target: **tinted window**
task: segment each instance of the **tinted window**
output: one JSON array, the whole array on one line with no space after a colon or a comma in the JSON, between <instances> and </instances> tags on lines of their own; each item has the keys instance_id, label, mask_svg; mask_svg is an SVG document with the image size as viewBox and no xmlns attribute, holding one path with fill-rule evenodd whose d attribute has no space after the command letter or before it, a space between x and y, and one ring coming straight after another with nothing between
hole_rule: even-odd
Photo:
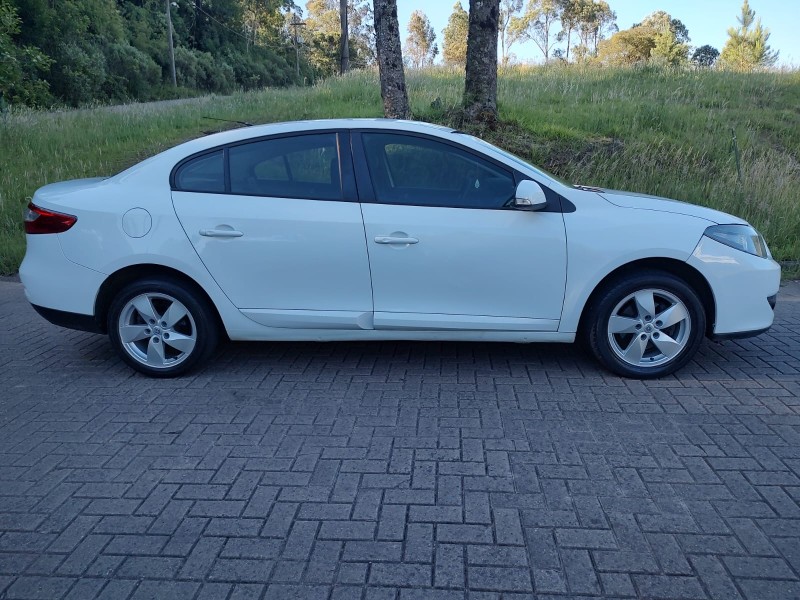
<instances>
[{"instance_id":1,"label":"tinted window","mask_svg":"<svg viewBox=\"0 0 800 600\"><path fill-rule=\"evenodd\" d=\"M364 133L362 139L377 201L381 203L472 208L499 208L505 206L514 195L515 187L513 176L510 172L467 152L447 144L424 138L396 134Z\"/></svg>"},{"instance_id":2,"label":"tinted window","mask_svg":"<svg viewBox=\"0 0 800 600\"><path fill-rule=\"evenodd\" d=\"M224 161L223 150L214 152L197 157L183 164L177 172L175 178L176 188L183 191L202 192L225 192L224 173Z\"/></svg>"},{"instance_id":3,"label":"tinted window","mask_svg":"<svg viewBox=\"0 0 800 600\"><path fill-rule=\"evenodd\" d=\"M234 146L229 149L231 194L237 194L308 199L337 200L342 198L336 138L336 134L331 133L272 139Z\"/></svg>"}]
</instances>

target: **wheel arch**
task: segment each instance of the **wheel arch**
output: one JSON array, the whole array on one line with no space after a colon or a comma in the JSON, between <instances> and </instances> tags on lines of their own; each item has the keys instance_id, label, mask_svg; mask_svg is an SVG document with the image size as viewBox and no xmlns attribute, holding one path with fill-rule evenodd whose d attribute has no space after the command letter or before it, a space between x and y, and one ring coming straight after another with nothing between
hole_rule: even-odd
<instances>
[{"instance_id":1,"label":"wheel arch","mask_svg":"<svg viewBox=\"0 0 800 600\"><path fill-rule=\"evenodd\" d=\"M106 327L108 312L115 296L122 288L132 282L148 277L162 276L182 283L198 293L208 304L212 308L220 333L224 334L226 330L217 306L203 287L195 280L179 270L159 264L137 264L124 267L109 275L100 287L95 301L94 312L94 318L104 334L108 332Z\"/></svg>"},{"instance_id":2,"label":"wheel arch","mask_svg":"<svg viewBox=\"0 0 800 600\"><path fill-rule=\"evenodd\" d=\"M596 285L585 303L581 312L578 329L579 333L584 332L587 324L586 319L591 307L599 295L615 281L627 275L644 270L652 270L666 272L683 280L698 294L706 315L706 333L707 337L713 333L716 316L716 304L712 289L705 277L694 267L680 260L668 258L647 258L633 261L620 266L609 273Z\"/></svg>"}]
</instances>

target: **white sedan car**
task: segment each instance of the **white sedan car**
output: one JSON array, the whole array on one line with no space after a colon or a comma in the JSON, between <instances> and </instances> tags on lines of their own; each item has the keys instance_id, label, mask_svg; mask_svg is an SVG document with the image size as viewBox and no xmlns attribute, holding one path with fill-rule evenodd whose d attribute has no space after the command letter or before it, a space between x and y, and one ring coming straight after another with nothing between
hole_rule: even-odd
<instances>
[{"instance_id":1,"label":"white sedan car","mask_svg":"<svg viewBox=\"0 0 800 600\"><path fill-rule=\"evenodd\" d=\"M781 274L762 237L746 222L718 211L665 199L567 184L481 139L431 124L377 119L296 122L242 128L197 139L172 148L110 178L77 180L47 185L37 191L26 213L27 251L20 273L30 303L48 320L61 326L106 333L125 363L150 376L175 376L194 368L211 355L220 339L269 341L428 340L499 342L571 342L580 338L604 366L623 377L647 378L667 375L689 362L705 336L720 339L753 336L770 328Z\"/></svg>"}]
</instances>

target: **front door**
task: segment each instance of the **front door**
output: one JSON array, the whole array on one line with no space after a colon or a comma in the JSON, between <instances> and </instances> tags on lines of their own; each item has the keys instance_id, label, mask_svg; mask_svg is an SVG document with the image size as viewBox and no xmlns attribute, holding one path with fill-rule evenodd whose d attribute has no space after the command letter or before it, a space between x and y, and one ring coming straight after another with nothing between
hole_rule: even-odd
<instances>
[{"instance_id":1,"label":"front door","mask_svg":"<svg viewBox=\"0 0 800 600\"><path fill-rule=\"evenodd\" d=\"M370 276L361 210L352 190L348 195L348 176L353 181L348 139L333 131L269 138L240 144L200 156L183 164L176 172L172 197L176 213L203 263L233 304L254 320L274 327L358 329L371 328L372 308Z\"/></svg>"},{"instance_id":2,"label":"front door","mask_svg":"<svg viewBox=\"0 0 800 600\"><path fill-rule=\"evenodd\" d=\"M564 219L560 212L525 212L507 208L515 192L515 177L511 170L469 150L430 138L406 134L378 131L361 133L361 144L355 144L367 165L375 200L362 206L372 277L375 328L557 331L564 297L566 270L566 245Z\"/></svg>"}]
</instances>

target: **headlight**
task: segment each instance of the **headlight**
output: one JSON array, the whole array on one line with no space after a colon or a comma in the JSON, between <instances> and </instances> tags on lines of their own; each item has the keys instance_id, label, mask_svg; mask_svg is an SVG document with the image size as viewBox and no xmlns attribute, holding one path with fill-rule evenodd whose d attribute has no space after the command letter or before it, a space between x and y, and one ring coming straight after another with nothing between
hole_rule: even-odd
<instances>
[{"instance_id":1,"label":"headlight","mask_svg":"<svg viewBox=\"0 0 800 600\"><path fill-rule=\"evenodd\" d=\"M772 258L771 254L763 237L752 227L748 225L734 225L717 225L709 227L705 230L704 235L716 241L744 252L764 258Z\"/></svg>"}]
</instances>

